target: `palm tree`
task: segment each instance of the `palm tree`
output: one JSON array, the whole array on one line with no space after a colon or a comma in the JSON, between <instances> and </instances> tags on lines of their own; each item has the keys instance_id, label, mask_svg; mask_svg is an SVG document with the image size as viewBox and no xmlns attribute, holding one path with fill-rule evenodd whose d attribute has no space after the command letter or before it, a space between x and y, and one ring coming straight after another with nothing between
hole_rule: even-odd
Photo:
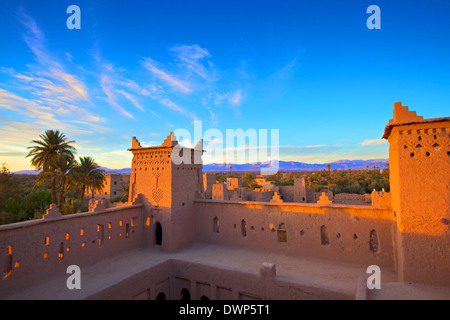
<instances>
[{"instance_id":1,"label":"palm tree","mask_svg":"<svg viewBox=\"0 0 450 320\"><path fill-rule=\"evenodd\" d=\"M58 184L58 200L57 204L60 211L62 212L62 208L64 201L64 196L65 190L69 187L72 180L73 173L73 169L76 165L76 160L73 158L66 155L58 155L53 165L54 169L53 171L42 171L37 177L36 186L40 186L45 182L54 179Z\"/></svg>"},{"instance_id":2,"label":"palm tree","mask_svg":"<svg viewBox=\"0 0 450 320\"><path fill-rule=\"evenodd\" d=\"M59 179L59 188L58 203L58 207L62 213L62 207L64 203L64 194L66 190L70 187L70 181L74 180L74 176L73 169L76 167L77 163L75 159L67 156L63 155L58 157L57 164L57 175Z\"/></svg>"},{"instance_id":3,"label":"palm tree","mask_svg":"<svg viewBox=\"0 0 450 320\"><path fill-rule=\"evenodd\" d=\"M129 197L129 189L130 185L128 184L124 185L122 187L124 193L121 199L122 202L126 201Z\"/></svg>"},{"instance_id":4,"label":"palm tree","mask_svg":"<svg viewBox=\"0 0 450 320\"><path fill-rule=\"evenodd\" d=\"M80 162L74 170L74 179L76 183L81 190L80 201L82 202L86 192L87 188L92 189L92 198L94 198L94 192L102 190L104 181L106 180L104 175L105 173L95 161L92 157L88 157L80 157L79 160Z\"/></svg>"},{"instance_id":5,"label":"palm tree","mask_svg":"<svg viewBox=\"0 0 450 320\"><path fill-rule=\"evenodd\" d=\"M88 187L90 188L92 196L91 199L94 199L95 192L101 192L103 189L103 184L106 179L104 175L104 171L100 169L97 169L100 171L95 171L90 174Z\"/></svg>"},{"instance_id":6,"label":"palm tree","mask_svg":"<svg viewBox=\"0 0 450 320\"><path fill-rule=\"evenodd\" d=\"M51 197L52 203L56 203L56 190L57 174L56 170L58 157L63 156L73 159L76 152L75 146L70 145L76 141L67 141L66 136L58 130L47 130L45 133L40 135L41 140L31 140L35 144L27 149L31 149L26 157L31 157L31 165L38 170L42 170L41 179L45 179L45 181L50 181L51 189Z\"/></svg>"}]
</instances>

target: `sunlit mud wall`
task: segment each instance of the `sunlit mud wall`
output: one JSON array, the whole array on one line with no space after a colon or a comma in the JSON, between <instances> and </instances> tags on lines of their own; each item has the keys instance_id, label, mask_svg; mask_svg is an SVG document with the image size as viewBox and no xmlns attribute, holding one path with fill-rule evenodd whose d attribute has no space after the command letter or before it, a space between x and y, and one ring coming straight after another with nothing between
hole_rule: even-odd
<instances>
[{"instance_id":1,"label":"sunlit mud wall","mask_svg":"<svg viewBox=\"0 0 450 320\"><path fill-rule=\"evenodd\" d=\"M293 255L314 257L328 259L332 261L343 261L369 265L374 264L394 269L393 233L396 227L395 218L391 208L385 207L285 203L277 204L205 200L195 200L195 206L197 239L211 243L230 245Z\"/></svg>"}]
</instances>

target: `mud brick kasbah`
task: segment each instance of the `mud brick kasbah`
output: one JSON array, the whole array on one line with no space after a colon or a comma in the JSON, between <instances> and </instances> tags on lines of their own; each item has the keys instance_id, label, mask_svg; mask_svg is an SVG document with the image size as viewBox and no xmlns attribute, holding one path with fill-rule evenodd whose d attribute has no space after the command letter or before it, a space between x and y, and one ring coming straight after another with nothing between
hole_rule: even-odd
<instances>
[{"instance_id":1,"label":"mud brick kasbah","mask_svg":"<svg viewBox=\"0 0 450 320\"><path fill-rule=\"evenodd\" d=\"M328 189L316 195L306 189L304 180L296 179L294 186L245 190L239 180L230 180L226 185L217 183L214 174L202 173L201 161L177 164L172 161L172 150L179 144L172 132L160 146L142 147L134 136L131 146L132 159L128 203L112 203L106 198L91 200L88 212L63 216L53 204L43 218L0 226L0 299L161 299L176 300L188 296L194 299L450 299L449 217L450 195L450 117L424 119L398 102L394 104L393 118L387 123L382 137L389 142L390 191L375 190L358 203L339 202ZM81 289L69 290L66 285L67 267L75 264L81 269ZM372 265L379 266L381 274L381 289L370 289L366 286L367 268ZM202 141L193 149L183 148L193 158L203 155Z\"/></svg>"}]
</instances>

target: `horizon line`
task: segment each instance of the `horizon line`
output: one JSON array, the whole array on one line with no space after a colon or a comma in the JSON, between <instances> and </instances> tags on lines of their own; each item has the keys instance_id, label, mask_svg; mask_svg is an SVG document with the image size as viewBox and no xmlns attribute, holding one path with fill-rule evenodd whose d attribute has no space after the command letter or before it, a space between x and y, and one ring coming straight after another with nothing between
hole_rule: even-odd
<instances>
[{"instance_id":1,"label":"horizon line","mask_svg":"<svg viewBox=\"0 0 450 320\"><path fill-rule=\"evenodd\" d=\"M273 160L263 161L248 163L225 163L227 162L219 163L203 163L202 166L213 165L219 165L217 166L226 165L224 166L231 165L255 165L267 163L274 161L283 162L288 162L299 163L309 165L315 165L319 166L331 164L335 164L346 161L348 162L361 161L385 161L389 164L389 158L377 158L375 159L358 159L352 160L346 159L336 160L331 162L317 163L312 163L299 161L287 160ZM24 172L39 172L43 170L30 169L26 169L10 172L12 174ZM113 171L114 170L125 170L130 169L131 171L131 166L129 167L115 168L111 168L104 166L100 166L100 168L109 170ZM290 170L293 171L302 171L300 170Z\"/></svg>"}]
</instances>

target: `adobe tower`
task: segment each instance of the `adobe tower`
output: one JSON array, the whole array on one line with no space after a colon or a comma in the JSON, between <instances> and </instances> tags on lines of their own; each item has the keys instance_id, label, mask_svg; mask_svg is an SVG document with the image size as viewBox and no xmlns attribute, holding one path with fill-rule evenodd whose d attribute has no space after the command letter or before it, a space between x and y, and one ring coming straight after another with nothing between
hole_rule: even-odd
<instances>
[{"instance_id":1,"label":"adobe tower","mask_svg":"<svg viewBox=\"0 0 450 320\"><path fill-rule=\"evenodd\" d=\"M411 281L444 285L450 285L450 278L443 275L450 273L450 256L448 252L449 241L450 175L450 117L428 119L424 119L413 111L409 111L407 106L402 106L401 102L396 102L394 106L393 117L386 126L383 137L389 141L390 147L389 151L390 181L393 211L397 219L397 231L395 235L396 255L399 281Z\"/></svg>"},{"instance_id":2,"label":"adobe tower","mask_svg":"<svg viewBox=\"0 0 450 320\"><path fill-rule=\"evenodd\" d=\"M195 235L193 200L203 192L202 164L201 160L202 150L202 140L200 140L194 149L181 147L172 131L161 146L143 147L135 137L132 138L132 149L127 149L133 153L130 182L129 201L133 201L137 197L142 197L145 205L145 222L150 231L144 234L144 243L151 245L156 244L161 245L164 251L173 251L192 241Z\"/></svg>"}]
</instances>

